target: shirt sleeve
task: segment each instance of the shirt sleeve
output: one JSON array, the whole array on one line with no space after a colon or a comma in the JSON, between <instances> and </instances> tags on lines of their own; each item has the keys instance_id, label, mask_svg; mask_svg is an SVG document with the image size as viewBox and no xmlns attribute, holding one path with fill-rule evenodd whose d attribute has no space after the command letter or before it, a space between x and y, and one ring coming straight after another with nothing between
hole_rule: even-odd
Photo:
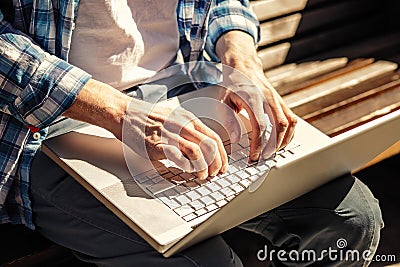
<instances>
[{"instance_id":1,"label":"shirt sleeve","mask_svg":"<svg viewBox=\"0 0 400 267\"><path fill-rule=\"evenodd\" d=\"M90 75L78 68L44 51L23 33L15 29L7 22L3 20L0 23L0 111L9 114L22 122L24 125L42 128L47 126L70 107L75 100L78 94L86 82L90 79Z\"/></svg>"},{"instance_id":2,"label":"shirt sleeve","mask_svg":"<svg viewBox=\"0 0 400 267\"><path fill-rule=\"evenodd\" d=\"M215 52L215 46L220 36L229 31L234 30L238 30L243 31L249 34L253 37L255 46L259 42L260 34L259 22L255 15L252 11L248 0L217 0L215 5L212 6L210 10L210 14L208 26L208 33L205 50L213 61L220 61Z\"/></svg>"}]
</instances>

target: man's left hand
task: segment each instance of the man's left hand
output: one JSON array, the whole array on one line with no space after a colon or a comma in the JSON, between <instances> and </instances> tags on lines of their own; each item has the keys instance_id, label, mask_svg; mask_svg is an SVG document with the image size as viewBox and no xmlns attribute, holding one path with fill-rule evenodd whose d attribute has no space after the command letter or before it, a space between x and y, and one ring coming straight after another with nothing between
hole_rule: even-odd
<instances>
[{"instance_id":1,"label":"man's left hand","mask_svg":"<svg viewBox=\"0 0 400 267\"><path fill-rule=\"evenodd\" d=\"M258 160L260 156L266 158L281 148L285 147L291 140L294 134L294 130L297 120L295 114L286 106L281 97L273 87L264 74L262 63L257 54L253 38L246 33L239 31L229 31L219 38L216 47L216 52L224 65L231 67L235 71L227 70L224 74L224 79L228 78L233 85L234 90L229 90L225 98L224 102L237 112L245 108L249 116L252 128L252 136L250 146L250 159L254 161ZM265 115L267 115L275 127L276 139L276 143L275 147L262 147L268 121ZM231 140L234 142L238 140Z\"/></svg>"}]
</instances>

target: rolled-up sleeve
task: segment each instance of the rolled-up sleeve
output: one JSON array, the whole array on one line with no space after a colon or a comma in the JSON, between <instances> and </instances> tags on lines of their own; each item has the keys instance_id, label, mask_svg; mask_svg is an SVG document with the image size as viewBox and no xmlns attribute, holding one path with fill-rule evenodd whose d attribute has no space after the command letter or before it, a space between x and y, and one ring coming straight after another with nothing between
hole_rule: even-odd
<instances>
[{"instance_id":1,"label":"rolled-up sleeve","mask_svg":"<svg viewBox=\"0 0 400 267\"><path fill-rule=\"evenodd\" d=\"M27 126L33 126L38 128L42 128L47 126L70 107L85 84L90 79L90 75L78 68L44 51L38 46L32 42L32 40L21 32L13 28L10 24L3 20L0 24L0 110L16 118Z\"/></svg>"},{"instance_id":2,"label":"rolled-up sleeve","mask_svg":"<svg viewBox=\"0 0 400 267\"><path fill-rule=\"evenodd\" d=\"M249 0L217 0L215 5L211 7L208 26L208 35L205 49L211 58L216 61L220 61L215 52L215 46L220 36L229 31L236 30L244 31L252 36L254 40L254 44L258 43L260 35L259 23L255 15L250 8Z\"/></svg>"}]
</instances>

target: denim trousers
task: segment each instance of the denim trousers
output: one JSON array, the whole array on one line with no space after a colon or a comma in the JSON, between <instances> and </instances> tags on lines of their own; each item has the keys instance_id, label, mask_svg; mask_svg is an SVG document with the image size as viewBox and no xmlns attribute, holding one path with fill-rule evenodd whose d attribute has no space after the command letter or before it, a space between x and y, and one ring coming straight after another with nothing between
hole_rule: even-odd
<instances>
[{"instance_id":1,"label":"denim trousers","mask_svg":"<svg viewBox=\"0 0 400 267\"><path fill-rule=\"evenodd\" d=\"M80 260L93 263L99 266L207 266L247 266L219 235L204 241L169 258L164 258L118 218L42 152L38 152L33 161L31 171L31 193L34 221L37 230L50 240L71 249ZM383 225L379 205L368 188L359 180L349 174L338 178L298 198L248 221L237 227L259 234L266 238L273 247L260 251L253 251L264 261L273 249L276 253L270 258L275 266L347 266L368 266L369 260L365 258L340 257L338 248L360 252L369 251L372 255L376 250ZM295 252L296 253L315 251L315 257L294 257Z\"/></svg>"}]
</instances>

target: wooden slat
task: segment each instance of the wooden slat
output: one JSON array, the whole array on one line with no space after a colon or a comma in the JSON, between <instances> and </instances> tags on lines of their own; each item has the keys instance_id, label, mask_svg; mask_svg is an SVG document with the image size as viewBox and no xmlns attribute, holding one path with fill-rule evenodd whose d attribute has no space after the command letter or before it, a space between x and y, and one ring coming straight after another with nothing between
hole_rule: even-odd
<instances>
[{"instance_id":1,"label":"wooden slat","mask_svg":"<svg viewBox=\"0 0 400 267\"><path fill-rule=\"evenodd\" d=\"M389 72L393 71L397 68L397 64L389 62L383 61L379 61L360 69L356 70L352 72L313 86L306 88L302 90L289 95L283 97L284 101L287 103L290 108L296 107L319 98L328 96L332 93L341 90L343 90L349 87L374 78Z\"/></svg>"},{"instance_id":2,"label":"wooden slat","mask_svg":"<svg viewBox=\"0 0 400 267\"><path fill-rule=\"evenodd\" d=\"M289 72L297 67L297 64L295 63L290 63L292 64L287 64L276 67L265 72L265 75L271 80L269 81L279 80L281 76L284 76Z\"/></svg>"},{"instance_id":3,"label":"wooden slat","mask_svg":"<svg viewBox=\"0 0 400 267\"><path fill-rule=\"evenodd\" d=\"M354 21L336 25L326 29L320 29L317 33L304 36L300 38L295 38L291 40L291 48L286 58L286 62L296 62L300 60L314 55L320 53L357 42L365 38L375 35L381 31L380 26L384 18L382 14L376 14L365 18L360 18ZM345 56L346 54L341 55Z\"/></svg>"},{"instance_id":4,"label":"wooden slat","mask_svg":"<svg viewBox=\"0 0 400 267\"><path fill-rule=\"evenodd\" d=\"M389 56L385 55L385 53L390 54L390 50L394 55L400 46L400 35L398 31L393 32L385 32L378 34L372 34L365 39L355 42L323 51L309 56L304 57L301 61L309 61L318 60L322 58L328 58L342 56L346 56L350 58L369 57L381 58L392 61L400 62L400 60Z\"/></svg>"},{"instance_id":5,"label":"wooden slat","mask_svg":"<svg viewBox=\"0 0 400 267\"><path fill-rule=\"evenodd\" d=\"M307 3L307 0L259 0L257 1L252 1L251 6L258 19L261 21L284 15L304 9Z\"/></svg>"},{"instance_id":6,"label":"wooden slat","mask_svg":"<svg viewBox=\"0 0 400 267\"><path fill-rule=\"evenodd\" d=\"M347 64L345 67L339 69L308 80L301 82L297 82L299 83L292 85L291 83L289 86L281 85L278 90L282 96L284 95L298 91L311 86L315 85L333 78L335 78L345 74L364 67L373 63L375 59L355 59Z\"/></svg>"},{"instance_id":7,"label":"wooden slat","mask_svg":"<svg viewBox=\"0 0 400 267\"><path fill-rule=\"evenodd\" d=\"M359 0L348 0L344 1L332 1L328 4L321 5L317 8L302 11L302 19L297 34L303 34L309 32L316 31L316 33L323 31L326 26L334 25L334 26L346 24L348 20L360 19L369 13L375 12L374 7L376 6L376 2L372 1L364 1L361 5Z\"/></svg>"},{"instance_id":8,"label":"wooden slat","mask_svg":"<svg viewBox=\"0 0 400 267\"><path fill-rule=\"evenodd\" d=\"M356 103L352 102L336 110L328 115L319 118L315 120L308 120L313 126L330 136L334 136L364 123L400 108L400 85L377 93L377 94L369 97L363 101L357 102Z\"/></svg>"},{"instance_id":9,"label":"wooden slat","mask_svg":"<svg viewBox=\"0 0 400 267\"><path fill-rule=\"evenodd\" d=\"M400 73L396 72L398 73L385 75L381 77L363 82L354 86L351 86L343 90L331 93L329 97L319 98L315 100L299 106L293 109L296 114L307 120L315 117L320 116L352 101L355 101L359 99L368 95L372 95L377 92L382 91L395 86L400 86Z\"/></svg>"},{"instance_id":10,"label":"wooden slat","mask_svg":"<svg viewBox=\"0 0 400 267\"><path fill-rule=\"evenodd\" d=\"M312 78L325 74L338 69L344 67L349 60L346 58L336 58L322 61L316 61L309 63L305 63L299 64L297 68L293 70L288 72L286 77L282 77L281 79L271 81L274 86L281 95L285 95L291 92L291 87L305 81L307 81Z\"/></svg>"},{"instance_id":11,"label":"wooden slat","mask_svg":"<svg viewBox=\"0 0 400 267\"><path fill-rule=\"evenodd\" d=\"M258 54L262 61L264 70L283 64L287 56L288 52L290 48L290 43L281 43L283 44L276 45L259 51Z\"/></svg>"},{"instance_id":12,"label":"wooden slat","mask_svg":"<svg viewBox=\"0 0 400 267\"><path fill-rule=\"evenodd\" d=\"M278 19L268 22L262 23L260 26L261 37L259 45L262 46L286 39L294 36L296 32L301 19L301 14L297 13L295 14Z\"/></svg>"},{"instance_id":13,"label":"wooden slat","mask_svg":"<svg viewBox=\"0 0 400 267\"><path fill-rule=\"evenodd\" d=\"M293 68L287 69L284 73L283 71L281 72L277 75L272 75L271 77L271 72L272 71L268 70L264 73L271 82L274 86L275 85L286 79L295 71L299 68L307 68L307 66L308 66L314 63L315 62L304 62L306 63L297 64L293 63L295 67ZM285 66L287 65L283 65L281 66Z\"/></svg>"}]
</instances>

